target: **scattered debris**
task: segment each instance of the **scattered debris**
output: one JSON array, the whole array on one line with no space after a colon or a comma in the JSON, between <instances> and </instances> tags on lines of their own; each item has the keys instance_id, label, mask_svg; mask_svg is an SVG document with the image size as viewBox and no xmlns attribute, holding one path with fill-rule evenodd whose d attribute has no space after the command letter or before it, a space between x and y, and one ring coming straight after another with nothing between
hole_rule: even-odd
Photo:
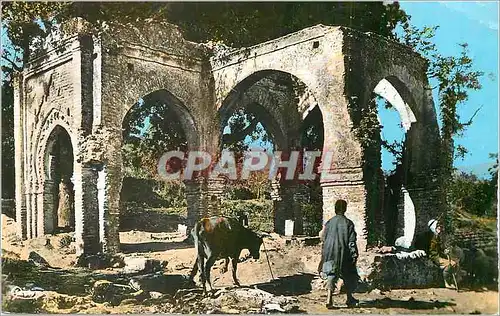
<instances>
[{"instance_id":1,"label":"scattered debris","mask_svg":"<svg viewBox=\"0 0 500 316\"><path fill-rule=\"evenodd\" d=\"M138 301L141 301L148 298L149 294L142 290L136 290L130 286L121 284L117 284L106 280L99 280L94 283L92 290L92 299L94 302L101 303L108 302L115 306L120 304L123 300L128 299L134 299Z\"/></svg>"},{"instance_id":2,"label":"scattered debris","mask_svg":"<svg viewBox=\"0 0 500 316\"><path fill-rule=\"evenodd\" d=\"M54 249L53 244L52 246L50 238L46 238L45 248L46 248L50 250Z\"/></svg>"},{"instance_id":3,"label":"scattered debris","mask_svg":"<svg viewBox=\"0 0 500 316\"><path fill-rule=\"evenodd\" d=\"M166 268L168 262L142 257L131 256L123 258L124 265L122 273L129 274L140 273L147 274L162 271Z\"/></svg>"},{"instance_id":4,"label":"scattered debris","mask_svg":"<svg viewBox=\"0 0 500 316\"><path fill-rule=\"evenodd\" d=\"M43 289L40 288L24 289L20 287L16 286L14 286L10 291L10 295L11 295L13 299L37 299L43 296L44 296L44 294Z\"/></svg>"},{"instance_id":5,"label":"scattered debris","mask_svg":"<svg viewBox=\"0 0 500 316\"><path fill-rule=\"evenodd\" d=\"M414 297L412 296L404 296L406 297L402 297L403 302L404 301L407 301L412 302L410 301L415 301Z\"/></svg>"},{"instance_id":6,"label":"scattered debris","mask_svg":"<svg viewBox=\"0 0 500 316\"><path fill-rule=\"evenodd\" d=\"M274 303L270 303L265 305L264 306L262 312L265 313L273 311L285 312L285 310L278 304Z\"/></svg>"},{"instance_id":7,"label":"scattered debris","mask_svg":"<svg viewBox=\"0 0 500 316\"><path fill-rule=\"evenodd\" d=\"M40 255L36 252L34 251L29 252L28 261L29 262L33 264L37 267L42 268L46 268L50 267L50 264Z\"/></svg>"},{"instance_id":8,"label":"scattered debris","mask_svg":"<svg viewBox=\"0 0 500 316\"><path fill-rule=\"evenodd\" d=\"M159 299L163 297L164 295L165 294L158 292L152 291L150 292L149 293L150 297L153 299Z\"/></svg>"},{"instance_id":9,"label":"scattered debris","mask_svg":"<svg viewBox=\"0 0 500 316\"><path fill-rule=\"evenodd\" d=\"M374 289L369 292L377 295L382 295L386 294L379 289L377 288Z\"/></svg>"}]
</instances>

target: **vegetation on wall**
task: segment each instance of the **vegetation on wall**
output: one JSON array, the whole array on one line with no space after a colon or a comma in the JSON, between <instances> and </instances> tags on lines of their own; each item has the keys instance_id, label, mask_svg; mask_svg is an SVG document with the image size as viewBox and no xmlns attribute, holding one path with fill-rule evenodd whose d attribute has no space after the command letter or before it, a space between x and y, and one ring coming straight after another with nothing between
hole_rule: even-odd
<instances>
[{"instance_id":1,"label":"vegetation on wall","mask_svg":"<svg viewBox=\"0 0 500 316\"><path fill-rule=\"evenodd\" d=\"M471 125L475 116L480 108L469 118L463 120L459 114L459 108L464 105L471 106L468 102L470 93L481 89L481 81L484 73L476 69L474 62L469 52L467 43L460 43L461 50L458 55L447 56L439 52L434 41L435 32L438 30L438 26L418 28L411 25L411 17L407 16L402 22L403 34L398 38L401 42L413 48L430 61L427 75L431 84L436 84L431 88L437 91L438 98L436 102L441 114L441 153L440 157L441 163L441 179L442 187L445 191L442 204L444 208L445 231L452 233L453 229L452 219L453 217L451 204L452 186L447 185L453 181L454 166L453 162L456 157L464 157L467 152L466 148L462 146L455 146L454 138L464 135L467 127Z\"/></svg>"}]
</instances>

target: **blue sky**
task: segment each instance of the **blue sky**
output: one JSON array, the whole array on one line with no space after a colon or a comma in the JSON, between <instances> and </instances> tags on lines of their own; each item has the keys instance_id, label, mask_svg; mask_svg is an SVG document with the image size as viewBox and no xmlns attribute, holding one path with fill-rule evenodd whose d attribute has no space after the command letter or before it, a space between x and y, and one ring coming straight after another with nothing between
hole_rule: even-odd
<instances>
[{"instance_id":1,"label":"blue sky","mask_svg":"<svg viewBox=\"0 0 500 316\"><path fill-rule=\"evenodd\" d=\"M457 43L468 42L471 55L478 69L486 73L482 81L483 89L479 91L471 93L469 101L460 107L459 114L466 121L479 106L483 106L472 125L467 129L463 136L456 139L457 143L466 147L469 151L464 160L455 160L455 166L463 170L472 171L478 174L484 174L492 163L487 154L498 152L498 87L499 83L498 62L498 35L499 30L498 15L498 2L473 1L465 2L444 1L440 2L411 2L401 1L401 6L412 18L412 23L418 27L439 25L435 40L437 47L442 54L449 55L455 55L461 52ZM494 80L489 78L491 73ZM436 94L433 100L437 100Z\"/></svg>"}]
</instances>

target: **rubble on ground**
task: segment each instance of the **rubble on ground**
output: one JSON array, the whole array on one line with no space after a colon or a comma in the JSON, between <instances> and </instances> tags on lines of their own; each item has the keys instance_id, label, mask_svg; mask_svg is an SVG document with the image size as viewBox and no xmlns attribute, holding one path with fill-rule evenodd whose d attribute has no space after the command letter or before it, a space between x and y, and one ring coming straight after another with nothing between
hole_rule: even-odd
<instances>
[{"instance_id":1,"label":"rubble on ground","mask_svg":"<svg viewBox=\"0 0 500 316\"><path fill-rule=\"evenodd\" d=\"M139 256L127 256L123 258L123 262L124 266L121 272L125 274L137 274L139 273L144 274L148 274L163 271L166 267L168 263L167 261L162 261L154 259L147 258Z\"/></svg>"},{"instance_id":2,"label":"rubble on ground","mask_svg":"<svg viewBox=\"0 0 500 316\"><path fill-rule=\"evenodd\" d=\"M207 313L254 313L259 314L271 312L277 312L292 313L298 311L299 307L297 298L288 296L276 296L268 292L255 288L248 288L244 287L236 288L228 288L216 290L212 295L205 296L202 290L198 289L179 290L175 296L175 307L169 312L192 313L200 312Z\"/></svg>"},{"instance_id":3,"label":"rubble on ground","mask_svg":"<svg viewBox=\"0 0 500 316\"><path fill-rule=\"evenodd\" d=\"M49 263L40 255L36 252L35 251L31 251L29 254L28 258L28 262L32 263L36 266L42 268L50 267Z\"/></svg>"}]
</instances>

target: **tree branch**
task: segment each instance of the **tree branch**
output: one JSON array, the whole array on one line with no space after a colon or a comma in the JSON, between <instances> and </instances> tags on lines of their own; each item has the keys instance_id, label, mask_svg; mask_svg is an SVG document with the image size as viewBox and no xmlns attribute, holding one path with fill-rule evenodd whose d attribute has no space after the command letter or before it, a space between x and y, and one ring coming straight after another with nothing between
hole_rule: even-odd
<instances>
[{"instance_id":1,"label":"tree branch","mask_svg":"<svg viewBox=\"0 0 500 316\"><path fill-rule=\"evenodd\" d=\"M229 134L224 134L223 137L223 142L227 144L233 143L243 139L246 136L256 127L259 122L257 118L254 118L247 127L240 131Z\"/></svg>"},{"instance_id":2,"label":"tree branch","mask_svg":"<svg viewBox=\"0 0 500 316\"><path fill-rule=\"evenodd\" d=\"M9 59L4 56L2 56L3 59L11 64L13 68L17 71L22 71L22 67L17 66L14 61L13 61Z\"/></svg>"},{"instance_id":3,"label":"tree branch","mask_svg":"<svg viewBox=\"0 0 500 316\"><path fill-rule=\"evenodd\" d=\"M461 123L462 127L464 127L468 126L472 124L474 118L482 108L483 106L482 104L473 114L469 120L464 123Z\"/></svg>"}]
</instances>

